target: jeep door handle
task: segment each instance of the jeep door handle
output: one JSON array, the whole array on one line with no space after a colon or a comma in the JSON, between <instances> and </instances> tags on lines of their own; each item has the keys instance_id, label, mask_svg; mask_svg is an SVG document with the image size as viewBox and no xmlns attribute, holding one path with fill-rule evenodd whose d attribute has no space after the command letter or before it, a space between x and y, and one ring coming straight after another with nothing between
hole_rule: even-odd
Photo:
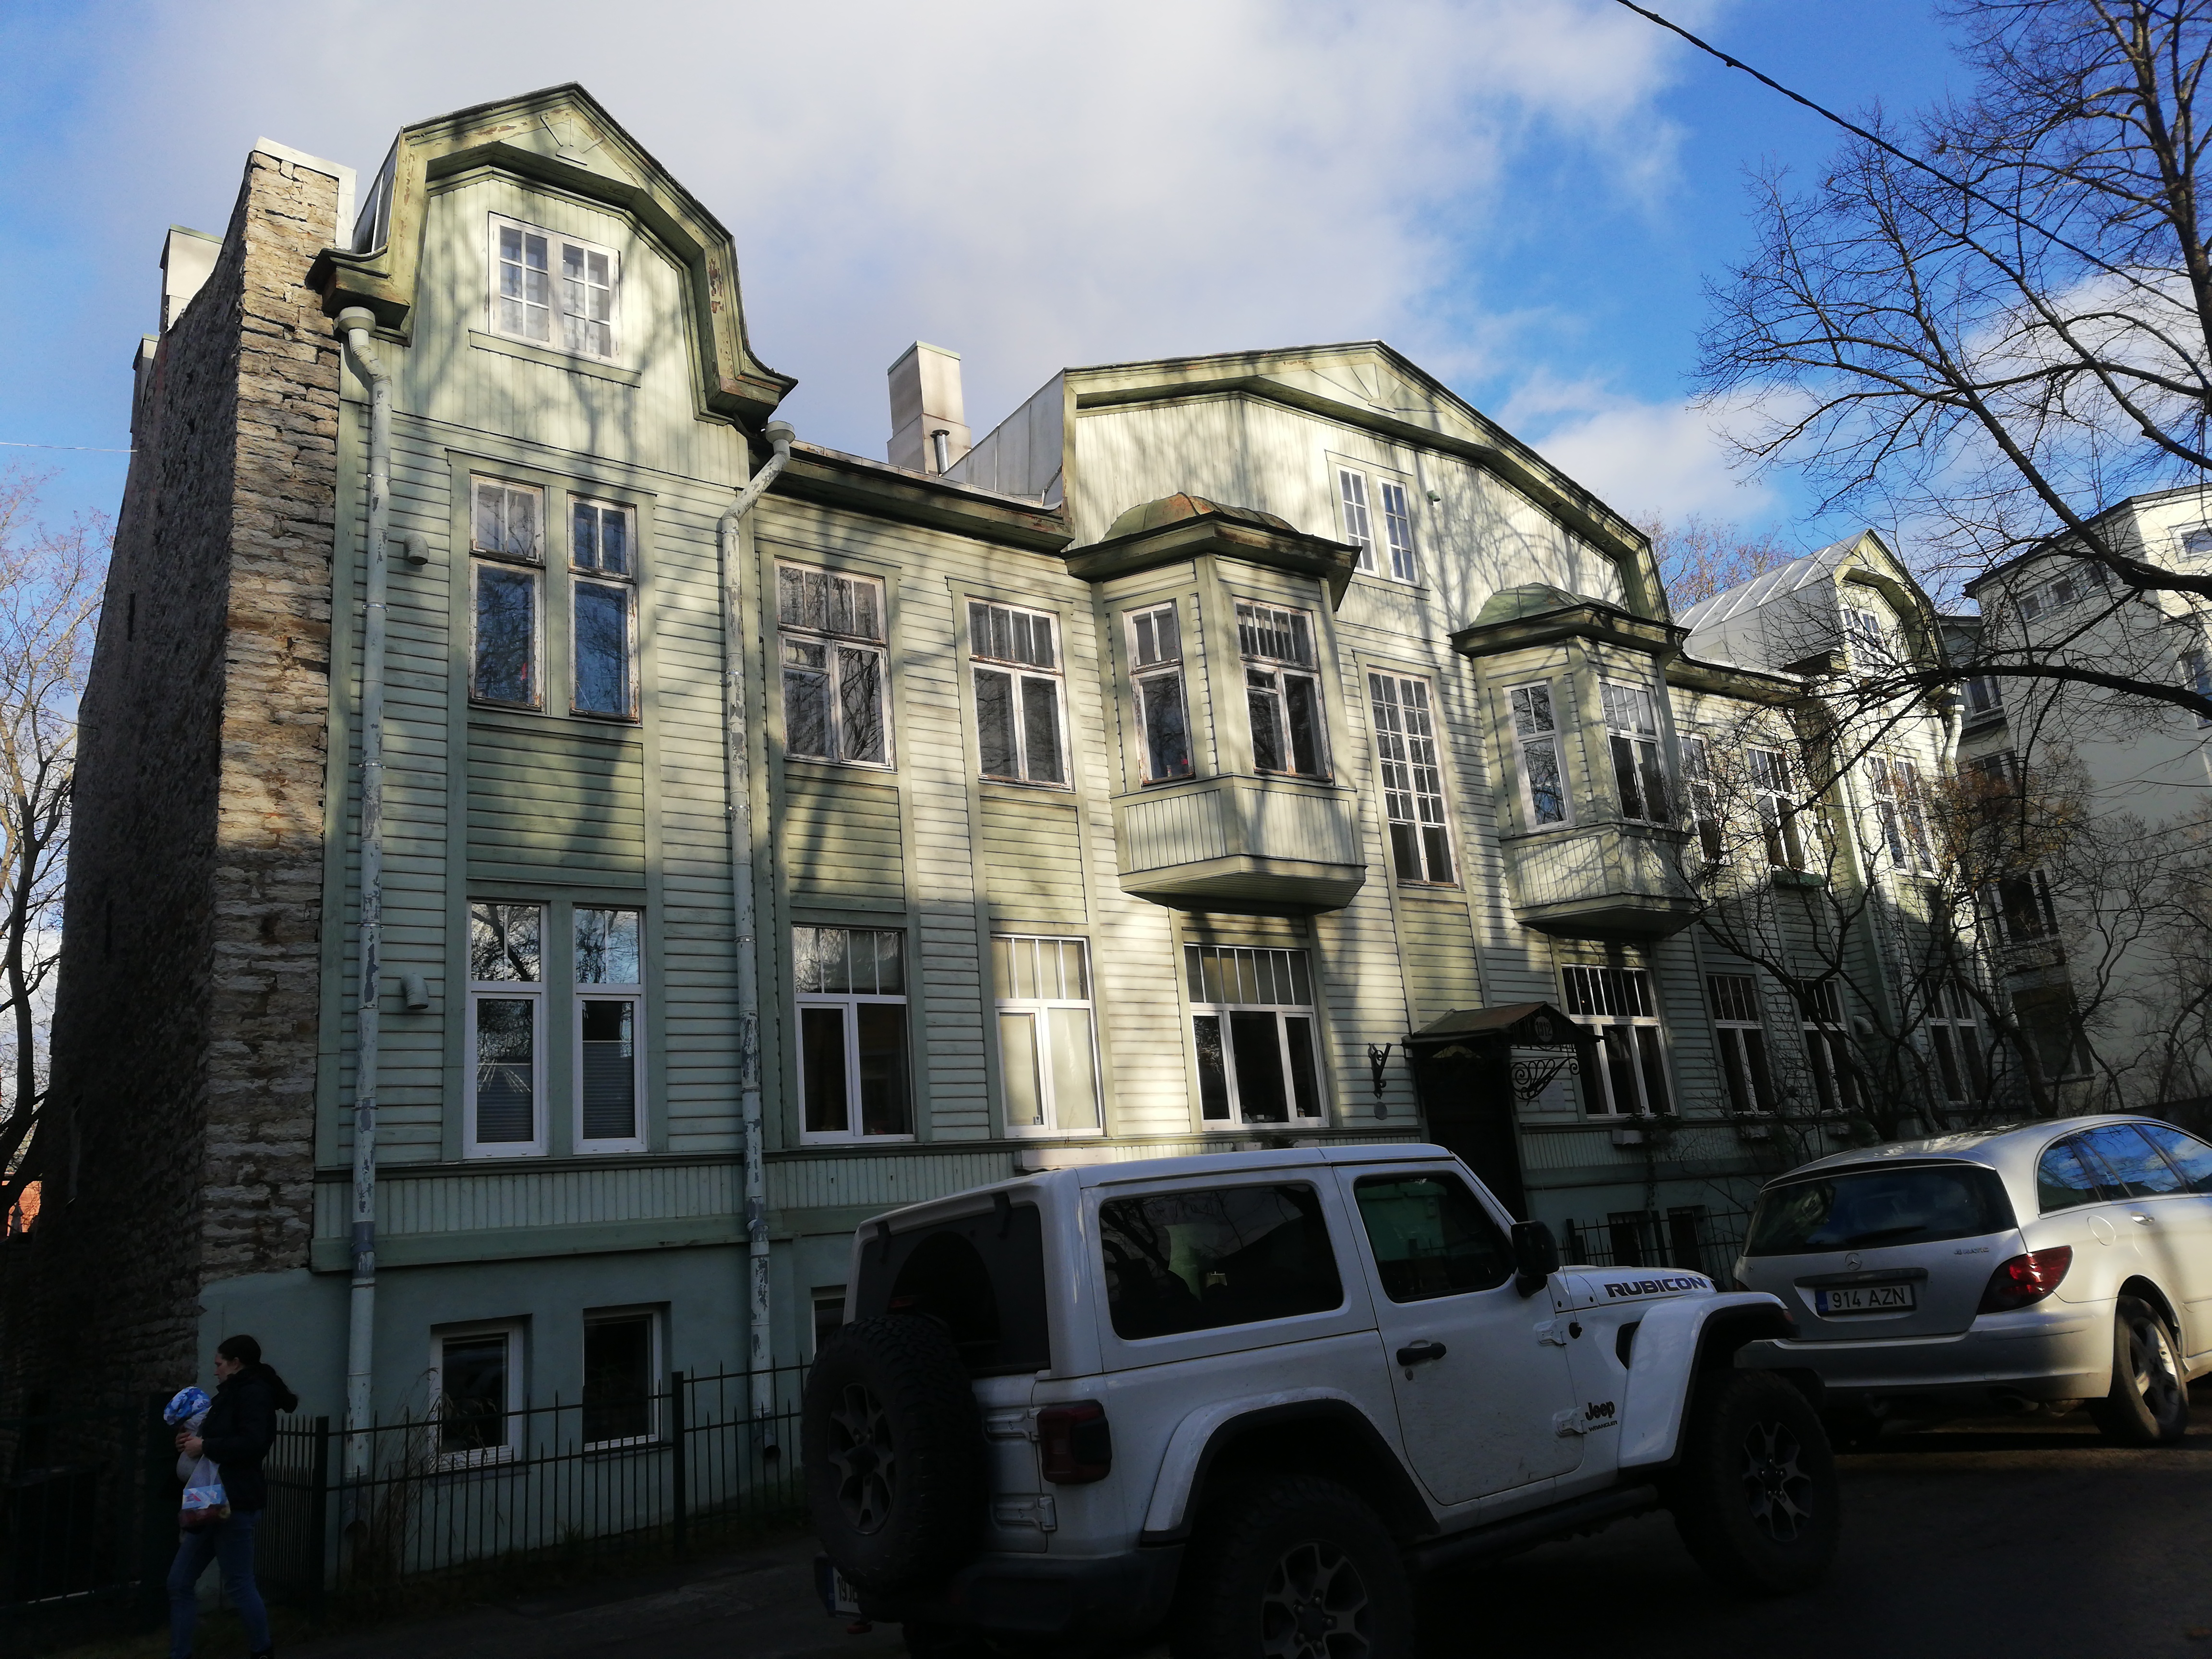
<instances>
[{"instance_id":1,"label":"jeep door handle","mask_svg":"<svg viewBox=\"0 0 2212 1659\"><path fill-rule=\"evenodd\" d=\"M1443 1358L1448 1352L1445 1345L1433 1340L1422 1340L1399 1348L1395 1355L1398 1364L1409 1367L1414 1364Z\"/></svg>"}]
</instances>

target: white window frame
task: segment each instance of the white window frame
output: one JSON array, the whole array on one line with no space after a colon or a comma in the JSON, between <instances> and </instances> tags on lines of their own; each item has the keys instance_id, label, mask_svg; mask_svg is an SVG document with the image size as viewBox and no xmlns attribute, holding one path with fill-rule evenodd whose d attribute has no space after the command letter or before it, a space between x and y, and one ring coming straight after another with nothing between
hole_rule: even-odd
<instances>
[{"instance_id":1,"label":"white window frame","mask_svg":"<svg viewBox=\"0 0 2212 1659\"><path fill-rule=\"evenodd\" d=\"M1303 949L1189 943L1185 945L1183 969L1192 1041L1198 1045L1198 1021L1216 1020L1222 1055L1226 1117L1206 1116L1202 1078L1197 1107L1198 1125L1202 1132L1243 1132L1253 1128L1325 1127L1329 1121L1328 1068L1325 1043L1315 994L1311 953ZM1285 1119L1245 1119L1234 1054L1231 1015L1273 1014L1287 1109ZM1216 983L1226 989L1224 961L1238 970L1242 989L1243 968L1249 961L1255 983L1264 976L1270 989L1279 983L1295 988L1297 978L1304 975L1310 1000L1303 1002L1207 998L1202 964L1209 956L1214 963ZM1310 1038L1315 1115L1299 1113L1290 1021L1304 1019Z\"/></svg>"},{"instance_id":2,"label":"white window frame","mask_svg":"<svg viewBox=\"0 0 2212 1659\"><path fill-rule=\"evenodd\" d=\"M1259 763L1259 739L1256 726L1249 731L1255 770L1267 775L1327 781L1334 776L1326 696L1319 666L1319 640L1314 616L1303 608L1239 598L1235 602L1244 703L1249 726L1252 695L1256 690L1272 697L1279 718L1285 767L1263 769ZM1291 681L1307 681L1311 688L1316 770L1298 771L1290 714ZM1291 644L1291 655L1273 654L1263 647L1275 637ZM1270 682L1264 687L1252 684L1260 676ZM1295 653L1302 643L1307 654L1302 660Z\"/></svg>"},{"instance_id":3,"label":"white window frame","mask_svg":"<svg viewBox=\"0 0 2212 1659\"><path fill-rule=\"evenodd\" d=\"M1948 1104L1969 1104L1986 1090L1990 1056L1980 1042L1980 1024L1974 1005L1961 985L1954 980L1936 984L1928 1023L1937 1079ZM1955 1072L1962 1093L1951 1093L1952 1073Z\"/></svg>"},{"instance_id":4,"label":"white window frame","mask_svg":"<svg viewBox=\"0 0 2212 1659\"><path fill-rule=\"evenodd\" d=\"M1917 766L1910 761L1879 754L1869 757L1869 771L1874 787L1874 802L1885 850L1897 869L1907 872L1926 873L1934 871L1935 862Z\"/></svg>"},{"instance_id":5,"label":"white window frame","mask_svg":"<svg viewBox=\"0 0 2212 1659\"><path fill-rule=\"evenodd\" d=\"M1770 1115L1775 1109L1771 1058L1757 976L1750 971L1711 973L1707 975L1707 998L1717 1036L1717 1055L1731 1109L1744 1115Z\"/></svg>"},{"instance_id":6,"label":"white window frame","mask_svg":"<svg viewBox=\"0 0 2212 1659\"><path fill-rule=\"evenodd\" d=\"M622 257L617 251L596 242L495 213L488 216L488 258L485 317L487 332L543 349L595 362L618 362L622 360ZM526 239L534 236L544 239L547 252L548 331L545 338L506 325L501 313L501 229L513 229ZM609 351L602 353L568 344L565 325L570 314L560 253L565 246L580 250L587 259L595 253L607 258L610 274ZM586 313L580 320L592 321Z\"/></svg>"},{"instance_id":7,"label":"white window frame","mask_svg":"<svg viewBox=\"0 0 2212 1659\"><path fill-rule=\"evenodd\" d=\"M1073 787L1074 765L1069 739L1065 643L1060 617L1054 612L971 596L966 601L969 665L969 690L974 700L979 774L987 781L1029 787L1071 791ZM1053 660L1049 667L988 654L978 647L975 613L979 609L1044 623ZM1016 772L1012 775L983 769L985 754L980 675L1003 675L1008 679ZM1058 780L1030 776L1033 763L1029 750L1027 681L1048 681L1052 684L1060 776Z\"/></svg>"},{"instance_id":8,"label":"white window frame","mask_svg":"<svg viewBox=\"0 0 2212 1659\"><path fill-rule=\"evenodd\" d=\"M1842 606L1844 631L1855 665L1862 673L1893 664L1896 653L1881 614L1864 605L1846 600Z\"/></svg>"},{"instance_id":9,"label":"white window frame","mask_svg":"<svg viewBox=\"0 0 2212 1659\"><path fill-rule=\"evenodd\" d=\"M545 546L548 492L544 487L495 477L471 476L468 701L476 706L536 712L544 708L544 646L546 631ZM482 610L479 580L486 569L526 574L532 585L531 697L520 702L482 696L478 683L478 632ZM487 546L477 538L478 513L487 490L525 494L535 500L536 528L527 551Z\"/></svg>"},{"instance_id":10,"label":"white window frame","mask_svg":"<svg viewBox=\"0 0 2212 1659\"><path fill-rule=\"evenodd\" d=\"M540 901L470 900L471 909L476 903L506 904L537 908L539 913L539 978L534 981L468 980L464 1037L464 1154L472 1159L495 1159L544 1156L548 1150L546 961L552 945L549 936L550 907ZM532 1004L532 1079L533 1137L529 1142L481 1142L477 1138L478 1008L482 1001L527 1000Z\"/></svg>"},{"instance_id":11,"label":"white window frame","mask_svg":"<svg viewBox=\"0 0 2212 1659\"><path fill-rule=\"evenodd\" d=\"M513 1462L521 1455L515 1441L527 1425L524 1371L526 1321L504 1320L432 1328L428 1377L433 1468L442 1472L487 1468ZM506 1346L507 1407L504 1443L495 1446L449 1452L438 1449L443 1433L445 1351L446 1342L493 1336L503 1337Z\"/></svg>"},{"instance_id":12,"label":"white window frame","mask_svg":"<svg viewBox=\"0 0 2212 1659\"><path fill-rule=\"evenodd\" d=\"M1669 774L1656 695L1650 687L1629 681L1605 679L1600 682L1601 702L1606 724L1607 763L1612 770L1620 813L1624 821L1662 827L1674 824L1674 781ZM1617 745L1627 744L1637 797L1634 811L1626 795ZM1661 796L1656 812L1650 798L1655 782Z\"/></svg>"},{"instance_id":13,"label":"white window frame","mask_svg":"<svg viewBox=\"0 0 2212 1659\"><path fill-rule=\"evenodd\" d=\"M994 991L997 981L997 957L1002 945L1012 950L1025 945L1076 946L1081 958L1082 984L1090 994L1079 997L1025 997L994 994L994 1041L998 1042L1007 1133L1015 1137L1103 1136L1104 1097L1096 1016L1096 986L1087 940L1072 936L994 934L991 938ZM1072 1127L1060 1124L1052 1011L1080 1010L1088 1026L1093 1110L1097 1121ZM1039 1103L1046 1120L1042 1124L1024 1124L1015 1121L1012 1088L1003 1081L1009 1077L1011 1061L1005 1045L1005 1022L1008 1017L1030 1018L1036 1075L1036 1085Z\"/></svg>"},{"instance_id":14,"label":"white window frame","mask_svg":"<svg viewBox=\"0 0 2212 1659\"><path fill-rule=\"evenodd\" d=\"M577 903L570 908L568 933L572 972L571 1051L573 1107L572 1130L574 1146L580 1154L641 1152L648 1146L647 994L644 982L586 981L581 977L580 953L575 948L577 921L586 911L596 910L623 911L637 917L641 975L644 971L646 951L645 914L641 906ZM634 1133L628 1137L586 1138L585 1127L584 1006L585 1001L629 1002L632 1006Z\"/></svg>"},{"instance_id":15,"label":"white window frame","mask_svg":"<svg viewBox=\"0 0 2212 1659\"><path fill-rule=\"evenodd\" d=\"M2002 715L2004 710L2001 677L1988 675L1971 675L1963 681L1964 699L1966 706L1966 721L1969 724L1974 724Z\"/></svg>"},{"instance_id":16,"label":"white window frame","mask_svg":"<svg viewBox=\"0 0 2212 1659\"><path fill-rule=\"evenodd\" d=\"M1801 872L1807 868L1805 839L1796 805L1789 757L1785 750L1747 745L1745 750L1746 767L1760 825L1762 840L1770 868Z\"/></svg>"},{"instance_id":17,"label":"white window frame","mask_svg":"<svg viewBox=\"0 0 2212 1659\"><path fill-rule=\"evenodd\" d=\"M1505 689L1507 716L1513 732L1523 823L1530 832L1571 827L1575 821L1574 804L1561 737L1556 687L1553 680L1546 679L1516 684ZM1558 787L1560 816L1555 819L1540 819L1527 756L1531 748L1548 748ZM1546 724L1540 728L1536 724L1536 700L1526 693L1542 692L1542 715Z\"/></svg>"},{"instance_id":18,"label":"white window frame","mask_svg":"<svg viewBox=\"0 0 2212 1659\"><path fill-rule=\"evenodd\" d=\"M1366 677L1394 878L1401 884L1441 887L1457 886L1458 875L1449 805L1443 784L1436 692L1426 678L1370 667ZM1417 869L1409 874L1400 854L1399 830L1403 826L1416 853ZM1443 874L1436 874L1426 832L1432 830L1442 838Z\"/></svg>"},{"instance_id":19,"label":"white window frame","mask_svg":"<svg viewBox=\"0 0 2212 1659\"><path fill-rule=\"evenodd\" d=\"M2058 939L2059 928L2047 877L2039 867L2021 875L1984 883L1982 892L1992 930L1999 942L2008 947L2025 948L2051 944ZM2015 882L2027 884L2042 926L2033 935L2016 937L2006 909L2004 887Z\"/></svg>"},{"instance_id":20,"label":"white window frame","mask_svg":"<svg viewBox=\"0 0 2212 1659\"><path fill-rule=\"evenodd\" d=\"M888 643L887 584L880 578L789 560L779 560L775 567L777 635L777 682L787 761L884 771L896 770L896 758L891 710L891 690ZM841 585L854 593L872 593L877 630L874 635L836 629L833 603L830 626L820 629L783 620L786 572L801 578L822 578L832 592ZM872 657L875 665L878 720L883 751L879 759L847 757L845 676L850 657ZM794 753L790 745L790 674L794 671L822 674L828 696L827 726L830 755ZM787 660L791 646L819 647L823 655L820 670Z\"/></svg>"},{"instance_id":21,"label":"white window frame","mask_svg":"<svg viewBox=\"0 0 2212 1659\"><path fill-rule=\"evenodd\" d=\"M1126 614L1124 631L1133 696L1140 777L1145 783L1172 782L1195 776L1197 753L1188 685L1184 674L1183 628L1179 604L1170 601L1135 609ZM1182 771L1155 771L1151 740L1149 696L1152 688L1172 683L1182 723L1185 765ZM1164 617L1172 620L1176 635L1174 654L1160 655L1160 621ZM1148 653L1143 641L1147 632L1152 642Z\"/></svg>"},{"instance_id":22,"label":"white window frame","mask_svg":"<svg viewBox=\"0 0 2212 1659\"><path fill-rule=\"evenodd\" d=\"M1848 1030L1844 1023L1842 994L1836 980L1825 980L1810 988L1810 995L1819 1005L1818 1013L1799 1006L1801 1036L1820 1111L1846 1114L1857 1110L1860 1083L1850 1051Z\"/></svg>"},{"instance_id":23,"label":"white window frame","mask_svg":"<svg viewBox=\"0 0 2212 1659\"><path fill-rule=\"evenodd\" d=\"M1562 967L1563 1006L1571 1017L1599 1036L1599 1048L1595 1059L1583 1068L1589 1116L1610 1118L1631 1115L1671 1115L1675 1113L1674 1081L1669 1074L1668 1048L1650 971L1645 969L1575 964ZM1610 1053L1615 1041L1626 1042L1637 1097L1624 1109L1613 1086ZM1656 1068L1664 1099L1654 1108L1648 1068ZM1626 1031L1626 1036L1612 1040L1608 1032Z\"/></svg>"},{"instance_id":24,"label":"white window frame","mask_svg":"<svg viewBox=\"0 0 2212 1659\"><path fill-rule=\"evenodd\" d=\"M1402 478L1339 463L1335 468L1337 514L1343 538L1359 548L1356 568L1361 573L1409 585L1418 584L1419 567L1413 520L1411 488ZM1384 568L1382 550L1388 548L1389 567Z\"/></svg>"},{"instance_id":25,"label":"white window frame","mask_svg":"<svg viewBox=\"0 0 2212 1659\"><path fill-rule=\"evenodd\" d=\"M911 1023L911 993L811 992L797 988L794 978L794 1066L798 1075L797 1107L803 1145L898 1144L916 1140L915 1042ZM905 1131L896 1133L868 1133L863 1130L858 1008L864 1005L895 1006L900 1009L904 1057ZM817 1130L805 1127L806 1088L804 1011L809 1008L834 1008L841 1011L846 1087L846 1127L840 1130ZM890 933L898 938L901 985L911 986L914 969L907 930L814 923L795 923L790 930L796 966L796 933L800 927L874 934Z\"/></svg>"},{"instance_id":26,"label":"white window frame","mask_svg":"<svg viewBox=\"0 0 2212 1659\"><path fill-rule=\"evenodd\" d=\"M569 496L568 509L569 546L569 712L580 718L637 723L640 718L638 588L638 549L635 508L627 504L580 495ZM578 694L582 678L580 669L579 596L586 586L603 586L620 593L624 605L626 710L617 713L581 708ZM574 531L576 508L619 514L623 521L628 570L616 573L580 563Z\"/></svg>"},{"instance_id":27,"label":"white window frame","mask_svg":"<svg viewBox=\"0 0 2212 1659\"><path fill-rule=\"evenodd\" d=\"M1717 866L1730 862L1726 822L1712 771L1707 738L1701 735L1686 735L1680 738L1683 777L1683 793L1688 810L1688 826L1698 838L1698 849L1708 865Z\"/></svg>"},{"instance_id":28,"label":"white window frame","mask_svg":"<svg viewBox=\"0 0 2212 1659\"><path fill-rule=\"evenodd\" d=\"M2183 684L2203 696L2212 697L2212 654L2201 646L2180 653L2178 665ZM2212 727L2212 718L2200 714L2194 717L2197 728Z\"/></svg>"},{"instance_id":29,"label":"white window frame","mask_svg":"<svg viewBox=\"0 0 2212 1659\"><path fill-rule=\"evenodd\" d=\"M648 1327L648 1377L645 1397L649 1423L646 1434L581 1442L580 1449L589 1452L661 1444L665 1431L664 1393L668 1382L665 1362L665 1309L657 1304L584 1309L580 1321L579 1358L582 1359L592 1326L643 1318ZM580 1441L585 1429L583 1413L588 1410L580 1389L578 1431ZM582 1375L588 1380L588 1365L580 1368Z\"/></svg>"}]
</instances>

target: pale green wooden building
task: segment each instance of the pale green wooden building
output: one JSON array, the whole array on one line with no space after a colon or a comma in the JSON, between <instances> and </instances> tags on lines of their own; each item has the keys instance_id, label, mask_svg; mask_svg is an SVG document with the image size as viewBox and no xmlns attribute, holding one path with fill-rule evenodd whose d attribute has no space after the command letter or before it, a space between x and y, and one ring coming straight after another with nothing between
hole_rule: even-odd
<instances>
[{"instance_id":1,"label":"pale green wooden building","mask_svg":"<svg viewBox=\"0 0 2212 1659\"><path fill-rule=\"evenodd\" d=\"M367 306L393 382L375 1395L380 1413L416 1405L456 1367L515 1399L573 1398L584 1374L741 1365L748 1352L739 955L731 824L750 823L772 1358L802 1360L839 1304L852 1229L876 1211L1031 1169L1261 1143L1443 1136L1522 1206L1602 1255L1725 1263L1717 1218L1743 1206L1759 1149L1741 1130L1763 1098L1713 1026L1714 973L1678 879L1685 698L1774 703L1793 682L1688 659L1643 534L1391 349L1376 342L1068 369L971 444L953 354L920 345L891 370L892 463L799 443L721 554L717 526L769 452L763 428L793 383L752 355L729 234L573 86L409 126L362 198L353 243L315 264L327 312ZM209 1286L204 1330L286 1327L288 1370L317 1408L335 1410L343 1364L353 1099L367 387L351 368L342 382L312 1244L308 1261ZM1531 1013L1578 1021L1583 1042L1534 1049ZM725 670L743 676L743 725L728 725ZM735 637L722 624L725 575L741 595Z\"/></svg>"}]
</instances>

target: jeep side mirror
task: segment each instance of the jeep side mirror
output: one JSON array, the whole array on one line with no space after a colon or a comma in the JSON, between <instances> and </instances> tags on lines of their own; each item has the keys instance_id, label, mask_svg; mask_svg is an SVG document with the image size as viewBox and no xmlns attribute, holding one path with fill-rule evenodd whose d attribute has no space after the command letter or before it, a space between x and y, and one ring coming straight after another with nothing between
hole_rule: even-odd
<instances>
[{"instance_id":1,"label":"jeep side mirror","mask_svg":"<svg viewBox=\"0 0 2212 1659\"><path fill-rule=\"evenodd\" d=\"M1521 1297L1528 1297L1545 1287L1550 1277L1560 1266L1559 1250L1555 1238L1547 1224L1538 1220L1515 1223L1510 1235L1516 1273L1516 1286Z\"/></svg>"}]
</instances>

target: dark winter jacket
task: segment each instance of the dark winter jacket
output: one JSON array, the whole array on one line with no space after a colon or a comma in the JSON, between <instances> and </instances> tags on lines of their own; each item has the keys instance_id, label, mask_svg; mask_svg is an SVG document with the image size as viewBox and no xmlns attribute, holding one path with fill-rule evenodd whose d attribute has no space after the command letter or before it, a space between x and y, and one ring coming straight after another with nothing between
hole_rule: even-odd
<instances>
[{"instance_id":1,"label":"dark winter jacket","mask_svg":"<svg viewBox=\"0 0 2212 1659\"><path fill-rule=\"evenodd\" d=\"M297 1399L270 1367L258 1364L246 1368L221 1382L199 1431L204 1454L218 1465L228 1502L232 1510L262 1510L267 1506L267 1487L260 1465L274 1443L276 1413L296 1409Z\"/></svg>"}]
</instances>

